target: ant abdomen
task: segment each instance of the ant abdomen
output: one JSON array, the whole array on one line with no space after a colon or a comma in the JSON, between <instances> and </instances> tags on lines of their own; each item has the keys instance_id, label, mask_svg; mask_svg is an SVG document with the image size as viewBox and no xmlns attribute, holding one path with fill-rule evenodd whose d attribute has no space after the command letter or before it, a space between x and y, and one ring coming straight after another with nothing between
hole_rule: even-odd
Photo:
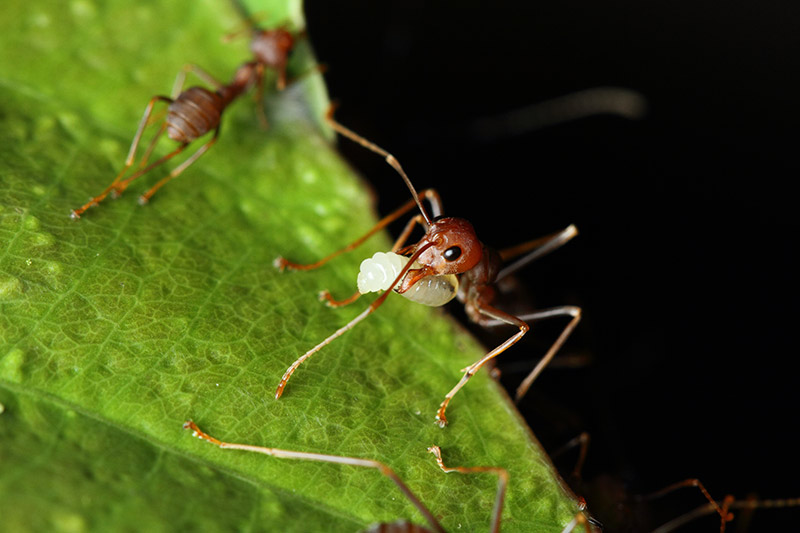
<instances>
[{"instance_id":1,"label":"ant abdomen","mask_svg":"<svg viewBox=\"0 0 800 533\"><path fill-rule=\"evenodd\" d=\"M408 262L409 258L392 252L376 252L372 257L364 260L361 264L357 280L359 292L363 294L398 288L402 282L397 283L395 287L390 286ZM454 275L435 275L425 277L400 294L411 301L425 305L435 307L442 306L454 298L458 290L458 278ZM412 269L421 267L417 264L413 264Z\"/></svg>"},{"instance_id":2,"label":"ant abdomen","mask_svg":"<svg viewBox=\"0 0 800 533\"><path fill-rule=\"evenodd\" d=\"M221 114L225 104L219 95L201 87L191 87L180 94L178 98L169 105L167 120L167 133L170 139L183 143L188 143L204 135L218 126L221 119Z\"/></svg>"}]
</instances>

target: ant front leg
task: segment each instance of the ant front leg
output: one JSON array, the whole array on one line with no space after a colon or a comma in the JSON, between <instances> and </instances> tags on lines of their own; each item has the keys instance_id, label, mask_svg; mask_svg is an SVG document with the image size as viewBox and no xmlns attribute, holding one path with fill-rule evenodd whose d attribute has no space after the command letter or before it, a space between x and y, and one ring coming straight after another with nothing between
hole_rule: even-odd
<instances>
[{"instance_id":1,"label":"ant front leg","mask_svg":"<svg viewBox=\"0 0 800 533\"><path fill-rule=\"evenodd\" d=\"M312 355L340 336L347 332L377 309L386 299L392 291L387 290L375 300L361 313L353 319L300 357L286 370L279 383L275 393L275 400L279 399L282 395L286 385L297 368L307 359ZM420 247L412 256L396 277L391 286L396 286L409 270L413 263L422 253L434 244L429 243Z\"/></svg>"},{"instance_id":2,"label":"ant front leg","mask_svg":"<svg viewBox=\"0 0 800 533\"><path fill-rule=\"evenodd\" d=\"M280 256L274 260L273 265L281 271L287 268L291 270L312 270L321 267L329 261L344 253L354 250L372 236L411 210L416 204L416 200L410 200L396 210L380 220L378 223L365 234L346 246L336 251L314 263L306 264L297 263L289 261ZM441 201L437 192L432 189L423 190L421 196L429 200L433 206L441 206ZM407 238L409 231L403 231Z\"/></svg>"},{"instance_id":3,"label":"ant front leg","mask_svg":"<svg viewBox=\"0 0 800 533\"><path fill-rule=\"evenodd\" d=\"M424 226L424 220L422 215L417 215L409 220L403 231L393 245L391 251L396 254L402 248L411 233L417 224ZM343 300L338 300L334 299L328 290L323 290L319 295L319 299L325 302L328 307L336 308L348 305L356 301L362 294L359 290L349 297Z\"/></svg>"}]
</instances>

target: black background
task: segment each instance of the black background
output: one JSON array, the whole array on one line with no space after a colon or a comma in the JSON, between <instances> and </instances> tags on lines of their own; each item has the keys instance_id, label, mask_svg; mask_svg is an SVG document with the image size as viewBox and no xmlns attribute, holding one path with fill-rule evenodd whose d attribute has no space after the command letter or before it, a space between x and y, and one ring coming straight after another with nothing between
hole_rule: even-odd
<instances>
[{"instance_id":1,"label":"black background","mask_svg":"<svg viewBox=\"0 0 800 533\"><path fill-rule=\"evenodd\" d=\"M536 308L567 304L582 305L585 317L563 353L590 357L590 364L575 369L547 368L520 407L534 430L550 452L584 430L593 438L584 474L588 481L609 473L632 493L644 494L686 477L699 477L715 495L755 493L764 498L800 496L796 359L796 193L800 36L796 3L666 2L423 2L418 0L338 2L307 1L308 28L318 57L331 68L326 75L332 97L341 101L338 120L396 154L418 188L436 187L443 196L446 213L471 219L481 240L498 249L576 224L582 234L558 252L530 266L520 276ZM477 118L494 116L575 91L598 86L621 86L636 90L649 100L649 113L641 122L603 116L487 139L472 130ZM342 151L376 188L382 214L409 198L401 181L380 158L347 141L340 141ZM559 323L535 325L531 335L498 360L504 382L514 388L559 331ZM656 523L702 503L703 497L688 491L658 502ZM783 524L796 530L799 510L758 512L752 532ZM613 521L583 486L591 510L614 531ZM707 517L684 530L715 531L719 524ZM555 462L567 472L575 460L567 455Z\"/></svg>"}]
</instances>

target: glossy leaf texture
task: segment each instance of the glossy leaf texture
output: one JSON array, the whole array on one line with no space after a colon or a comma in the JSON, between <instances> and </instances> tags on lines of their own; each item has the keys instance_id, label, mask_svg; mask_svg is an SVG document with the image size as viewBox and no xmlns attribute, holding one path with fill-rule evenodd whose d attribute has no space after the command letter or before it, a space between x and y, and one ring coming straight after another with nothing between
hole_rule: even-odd
<instances>
[{"instance_id":1,"label":"glossy leaf texture","mask_svg":"<svg viewBox=\"0 0 800 533\"><path fill-rule=\"evenodd\" d=\"M270 89L264 97L271 128L260 128L252 98L246 96L226 111L219 143L143 207L135 200L167 171L158 169L135 181L119 199L106 201L75 222L68 213L104 188L120 169L142 112L152 94L169 94L175 75L185 63L196 63L225 81L248 56L246 39L223 43L220 37L243 27L231 3L220 0L140 1L46 0L34 3L7 2L0 23L0 278L0 512L5 531L144 531L204 530L358 531L373 522L422 518L389 481L374 471L220 450L190 437L181 424L189 417L220 439L288 449L377 459L393 467L450 530L488 530L496 480L490 475L442 474L425 448L438 443L450 465L503 465L511 475L503 531L558 531L573 517L578 505L560 485L549 461L498 385L482 372L457 397L448 413L452 425L442 431L432 422L438 402L460 377L459 369L477 359L484 351L442 312L392 297L378 313L302 365L278 402L272 396L283 371L299 355L363 310L365 301L344 309L328 309L316 300L322 288L344 297L353 290L360 260L389 245L385 235L315 272L279 273L271 264L277 255L312 262L363 233L376 220L368 188L338 156L319 118L328 103L321 77L307 76L280 93ZM263 25L302 27L302 6L297 2L263 0L248 4ZM314 64L309 40L302 40L289 68L299 74Z\"/></svg>"}]
</instances>

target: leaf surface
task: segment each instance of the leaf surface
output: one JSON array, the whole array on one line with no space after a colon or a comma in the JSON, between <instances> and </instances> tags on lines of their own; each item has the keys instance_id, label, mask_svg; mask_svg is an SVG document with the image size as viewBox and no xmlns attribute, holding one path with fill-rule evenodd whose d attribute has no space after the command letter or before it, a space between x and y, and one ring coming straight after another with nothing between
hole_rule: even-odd
<instances>
[{"instance_id":1,"label":"leaf surface","mask_svg":"<svg viewBox=\"0 0 800 533\"><path fill-rule=\"evenodd\" d=\"M425 448L438 443L448 464L504 466L511 475L503 531L559 531L578 507L561 487L549 461L498 385L481 372L452 402L445 431L432 424L437 405L460 376L459 369L478 359L484 351L442 312L392 297L376 314L300 366L280 401L272 399L279 378L294 359L363 310L369 299L343 309L327 309L316 300L321 288L343 297L352 292L360 260L389 245L385 235L313 272L280 273L271 266L276 255L312 262L364 233L376 220L367 187L336 154L319 119L328 102L320 77L310 75L280 94L269 90L265 97L271 128L260 129L252 99L246 96L226 111L219 143L142 208L135 199L168 171L160 168L135 181L124 195L89 210L79 221L69 220L69 212L103 189L119 171L144 106L153 94L168 94L180 66L192 61L225 81L248 55L245 40L222 43L219 37L243 26L234 8L222 1L112 2L45 0L34 4L10 1L0 22L0 184L0 517L12 531L174 530L355 531L377 521L421 517L388 480L375 471L220 450L191 438L180 426L189 417L223 440L305 451L377 459L392 467L450 530L488 530L496 480L490 475L444 475ZM249 5L252 12L268 14L262 24L303 27L300 3L267 0ZM289 70L300 73L314 63L308 41L302 41Z\"/></svg>"}]
</instances>

